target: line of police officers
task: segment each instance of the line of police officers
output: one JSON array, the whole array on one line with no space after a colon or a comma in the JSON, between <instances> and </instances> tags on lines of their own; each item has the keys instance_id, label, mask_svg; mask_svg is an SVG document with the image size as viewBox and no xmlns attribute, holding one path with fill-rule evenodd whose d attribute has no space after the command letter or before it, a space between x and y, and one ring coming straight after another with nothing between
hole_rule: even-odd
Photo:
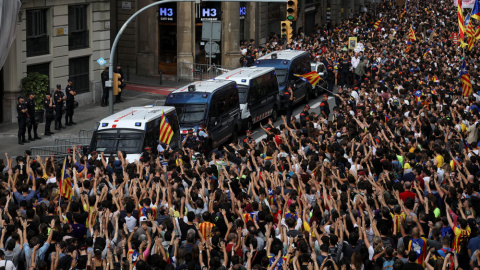
<instances>
[{"instance_id":1,"label":"line of police officers","mask_svg":"<svg viewBox=\"0 0 480 270\"><path fill-rule=\"evenodd\" d=\"M45 136L50 136L54 134L50 129L51 123L55 118L55 130L60 130L67 127L62 126L61 120L64 103L66 103L65 125L69 126L77 124L73 122L74 106L74 99L76 92L73 88L73 83L72 79L68 79L68 84L65 89L65 94L62 92L60 83L58 84L52 98L51 94L48 91L43 102L45 113ZM18 134L18 143L22 145L31 141L40 140L37 132L38 124L35 118L35 103L34 98L35 96L33 92L29 92L27 102L22 95L18 97L17 111L18 115L18 123L19 127ZM28 141L25 137L27 129L28 127ZM31 136L32 129L34 136Z\"/></svg>"}]
</instances>

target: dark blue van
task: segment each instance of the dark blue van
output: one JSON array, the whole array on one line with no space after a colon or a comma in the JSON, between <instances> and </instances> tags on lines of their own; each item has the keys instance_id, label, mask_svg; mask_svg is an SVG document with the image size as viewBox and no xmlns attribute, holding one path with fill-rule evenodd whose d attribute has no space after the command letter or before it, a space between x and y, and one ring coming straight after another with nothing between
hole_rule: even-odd
<instances>
[{"instance_id":1,"label":"dark blue van","mask_svg":"<svg viewBox=\"0 0 480 270\"><path fill-rule=\"evenodd\" d=\"M217 147L231 139L236 140L240 127L240 116L239 95L237 86L234 81L226 80L214 80L199 81L192 83L180 88L169 94L165 102L165 106L175 106L182 136L185 137L187 130L191 128L195 129L201 125L205 125L213 142L213 147Z\"/></svg>"},{"instance_id":2,"label":"dark blue van","mask_svg":"<svg viewBox=\"0 0 480 270\"><path fill-rule=\"evenodd\" d=\"M283 109L285 106L287 101L285 98L285 92L291 84L295 99L294 104L295 104L303 100L307 104L310 98L313 93L311 85L300 77L295 76L295 74L302 75L311 72L310 59L308 52L296 50L283 50L281 51L276 51L265 55L257 59L255 66L262 67L271 67L275 68L278 84L282 107Z\"/></svg>"}]
</instances>

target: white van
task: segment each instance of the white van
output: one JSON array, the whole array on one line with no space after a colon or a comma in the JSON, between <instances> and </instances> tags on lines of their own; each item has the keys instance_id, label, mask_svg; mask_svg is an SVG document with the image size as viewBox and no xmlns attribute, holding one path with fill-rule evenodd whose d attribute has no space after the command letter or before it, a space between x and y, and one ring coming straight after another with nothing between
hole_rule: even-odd
<instances>
[{"instance_id":1,"label":"white van","mask_svg":"<svg viewBox=\"0 0 480 270\"><path fill-rule=\"evenodd\" d=\"M119 112L105 118L100 121L97 129L94 133L90 144L89 151L104 152L105 156L116 156L118 151L125 151L127 155L127 159L130 163L135 160L139 160L146 147L150 147L153 150L157 148L159 141L160 123L162 112L165 113L167 120L173 130L174 134L170 143L170 148L175 149L181 147L180 135L178 121L175 107L169 106L156 106L150 105L142 107L132 107Z\"/></svg>"},{"instance_id":2,"label":"white van","mask_svg":"<svg viewBox=\"0 0 480 270\"><path fill-rule=\"evenodd\" d=\"M275 121L277 117L280 106L280 101L277 78L275 74L275 68L271 67L254 67L244 67L233 70L219 76L215 79L222 79L235 81L238 87L242 124L243 128L247 130L251 130L253 125L270 116Z\"/></svg>"}]
</instances>

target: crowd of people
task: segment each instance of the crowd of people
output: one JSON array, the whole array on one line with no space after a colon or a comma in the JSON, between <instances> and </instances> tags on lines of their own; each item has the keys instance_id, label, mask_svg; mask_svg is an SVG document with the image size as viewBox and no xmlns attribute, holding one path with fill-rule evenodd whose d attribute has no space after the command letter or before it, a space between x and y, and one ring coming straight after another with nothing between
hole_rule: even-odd
<instances>
[{"instance_id":1,"label":"crowd of people","mask_svg":"<svg viewBox=\"0 0 480 270\"><path fill-rule=\"evenodd\" d=\"M311 36L298 33L288 45L273 36L263 48L264 52L286 48L308 50L316 61L322 61L328 69L328 84L338 85L332 112L316 111L306 106L298 119L293 116L277 127L270 123L264 129L267 138L256 142L249 135L243 140L206 153L204 141L199 140L180 149L171 149L166 145L146 151L139 161L127 162L128 154L119 151L116 157L105 157L103 153L92 153L90 158L74 149L62 167L52 158L31 157L28 152L14 160L6 154L0 168L0 227L0 267L7 269L97 269L236 270L411 269L480 269L480 236L478 232L480 208L480 160L478 149L479 97L478 47L469 51L454 43L450 36L458 30L456 9L450 1L417 1L408 1L406 12L389 1L379 3L375 11L370 7L337 24L320 27ZM468 99L462 96L459 69L464 58L475 91ZM348 37L355 37L365 48L359 53L348 49ZM415 29L416 39L406 53L408 29ZM373 25L382 17L378 29Z\"/></svg>"}]
</instances>

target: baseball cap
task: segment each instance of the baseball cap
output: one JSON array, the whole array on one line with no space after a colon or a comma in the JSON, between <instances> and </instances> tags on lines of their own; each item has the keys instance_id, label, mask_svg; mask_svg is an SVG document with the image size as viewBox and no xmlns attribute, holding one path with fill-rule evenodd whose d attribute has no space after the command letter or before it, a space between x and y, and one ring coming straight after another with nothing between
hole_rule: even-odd
<instances>
[{"instance_id":1,"label":"baseball cap","mask_svg":"<svg viewBox=\"0 0 480 270\"><path fill-rule=\"evenodd\" d=\"M141 217L140 218L140 222L147 222L147 217L143 216Z\"/></svg>"},{"instance_id":2,"label":"baseball cap","mask_svg":"<svg viewBox=\"0 0 480 270\"><path fill-rule=\"evenodd\" d=\"M252 133L252 131L251 130L247 130L246 133Z\"/></svg>"},{"instance_id":3,"label":"baseball cap","mask_svg":"<svg viewBox=\"0 0 480 270\"><path fill-rule=\"evenodd\" d=\"M60 86L62 85L58 84L55 86L59 89L62 87Z\"/></svg>"}]
</instances>

